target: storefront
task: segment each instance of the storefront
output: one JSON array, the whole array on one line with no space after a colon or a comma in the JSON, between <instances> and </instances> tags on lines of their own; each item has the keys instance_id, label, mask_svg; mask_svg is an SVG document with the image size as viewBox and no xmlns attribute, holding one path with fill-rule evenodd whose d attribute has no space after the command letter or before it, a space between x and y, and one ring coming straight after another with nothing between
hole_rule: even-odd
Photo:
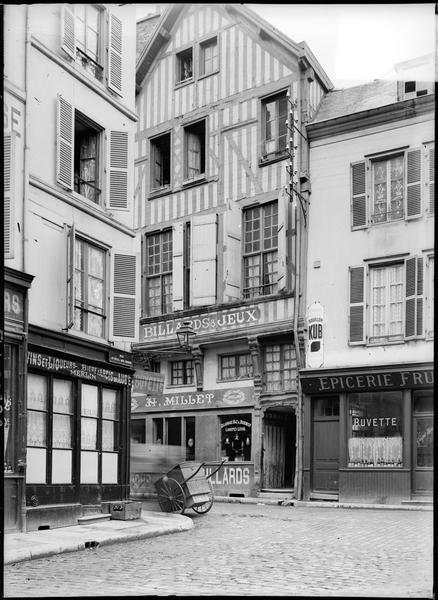
<instances>
[{"instance_id":1,"label":"storefront","mask_svg":"<svg viewBox=\"0 0 438 600\"><path fill-rule=\"evenodd\" d=\"M303 487L304 499L337 499L343 502L397 503L431 496L433 491L433 395L434 373L432 364L402 364L388 366L335 370L301 370L300 376L304 399L304 468Z\"/></svg>"},{"instance_id":2,"label":"storefront","mask_svg":"<svg viewBox=\"0 0 438 600\"><path fill-rule=\"evenodd\" d=\"M33 277L18 271L6 267L4 271L4 325L5 329L4 350L4 396L2 420L4 429L4 525L6 533L23 530L24 524L23 520L24 505L24 479L26 454L25 427L26 420L25 407L26 364L27 305L27 291L30 287Z\"/></svg>"},{"instance_id":3,"label":"storefront","mask_svg":"<svg viewBox=\"0 0 438 600\"><path fill-rule=\"evenodd\" d=\"M100 512L102 501L129 499L129 441L130 396L132 373L130 354L113 350L103 345L85 342L31 326L27 356L28 379L27 384L27 434L26 513L28 530L75 524L78 517L88 513Z\"/></svg>"}]
</instances>

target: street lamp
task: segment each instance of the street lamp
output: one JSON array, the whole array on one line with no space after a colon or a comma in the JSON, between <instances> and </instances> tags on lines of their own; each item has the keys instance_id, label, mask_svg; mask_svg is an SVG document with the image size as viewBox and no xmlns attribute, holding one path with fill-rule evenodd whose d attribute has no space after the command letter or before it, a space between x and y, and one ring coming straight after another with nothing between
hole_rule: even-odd
<instances>
[{"instance_id":1,"label":"street lamp","mask_svg":"<svg viewBox=\"0 0 438 600\"><path fill-rule=\"evenodd\" d=\"M178 341L180 347L185 350L190 351L192 346L192 339L196 334L192 327L190 321L183 321L179 328L178 328L176 332Z\"/></svg>"}]
</instances>

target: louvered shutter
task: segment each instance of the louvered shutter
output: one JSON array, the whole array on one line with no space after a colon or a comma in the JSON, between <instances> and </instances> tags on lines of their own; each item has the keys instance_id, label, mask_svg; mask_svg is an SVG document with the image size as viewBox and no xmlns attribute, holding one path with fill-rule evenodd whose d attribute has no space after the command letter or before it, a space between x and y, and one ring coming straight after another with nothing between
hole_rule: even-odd
<instances>
[{"instance_id":1,"label":"louvered shutter","mask_svg":"<svg viewBox=\"0 0 438 600\"><path fill-rule=\"evenodd\" d=\"M223 301L228 302L240 299L241 295L242 252L241 248L242 228L242 212L240 207L235 201L230 201L226 211L223 216L223 279L224 283L223 294Z\"/></svg>"},{"instance_id":2,"label":"louvered shutter","mask_svg":"<svg viewBox=\"0 0 438 600\"><path fill-rule=\"evenodd\" d=\"M124 131L110 131L109 174L109 207L113 209L128 209L128 132Z\"/></svg>"},{"instance_id":3,"label":"louvered shutter","mask_svg":"<svg viewBox=\"0 0 438 600\"><path fill-rule=\"evenodd\" d=\"M14 179L14 168L15 164L14 155L14 133L4 135L4 224L4 259L14 258Z\"/></svg>"},{"instance_id":4,"label":"louvered shutter","mask_svg":"<svg viewBox=\"0 0 438 600\"><path fill-rule=\"evenodd\" d=\"M132 341L137 338L138 322L137 306L138 304L136 294L138 275L137 271L138 265L137 256L134 254L121 253L115 252L113 258L113 277L112 281L113 285L112 304L112 329L111 327L112 338L119 340Z\"/></svg>"},{"instance_id":5,"label":"louvered shutter","mask_svg":"<svg viewBox=\"0 0 438 600\"><path fill-rule=\"evenodd\" d=\"M435 171L434 154L435 152L433 143L425 145L425 200L428 210L430 214L434 214L434 175Z\"/></svg>"},{"instance_id":6,"label":"louvered shutter","mask_svg":"<svg viewBox=\"0 0 438 600\"><path fill-rule=\"evenodd\" d=\"M122 22L114 14L110 14L109 19L109 37L108 60L108 87L119 95L122 95Z\"/></svg>"},{"instance_id":7,"label":"louvered shutter","mask_svg":"<svg viewBox=\"0 0 438 600\"><path fill-rule=\"evenodd\" d=\"M66 317L66 330L70 329L74 323L75 297L75 226L74 224L67 229L67 282Z\"/></svg>"},{"instance_id":8,"label":"louvered shutter","mask_svg":"<svg viewBox=\"0 0 438 600\"><path fill-rule=\"evenodd\" d=\"M61 39L62 43L61 47L68 56L75 59L75 19L73 10L71 5L62 5L61 10Z\"/></svg>"},{"instance_id":9,"label":"louvered shutter","mask_svg":"<svg viewBox=\"0 0 438 600\"><path fill-rule=\"evenodd\" d=\"M350 343L362 344L365 343L365 269L362 265L358 267L350 267L350 282L349 287L350 291L349 314L349 339Z\"/></svg>"},{"instance_id":10,"label":"louvered shutter","mask_svg":"<svg viewBox=\"0 0 438 600\"><path fill-rule=\"evenodd\" d=\"M278 204L278 284L278 292L285 291L288 287L288 275L287 271L288 260L287 241L288 223L289 201L288 197L283 188L279 195Z\"/></svg>"},{"instance_id":11,"label":"louvered shutter","mask_svg":"<svg viewBox=\"0 0 438 600\"><path fill-rule=\"evenodd\" d=\"M406 288L405 311L405 338L411 338L418 337L423 335L423 259L420 257L413 257L406 260L405 266L406 272Z\"/></svg>"},{"instance_id":12,"label":"louvered shutter","mask_svg":"<svg viewBox=\"0 0 438 600\"><path fill-rule=\"evenodd\" d=\"M57 161L56 180L61 186L69 190L73 190L74 138L74 110L72 105L60 96L58 96L57 119L57 146L56 151Z\"/></svg>"},{"instance_id":13,"label":"louvered shutter","mask_svg":"<svg viewBox=\"0 0 438 600\"><path fill-rule=\"evenodd\" d=\"M172 249L173 253L172 260L172 282L173 304L173 310L175 311L182 310L184 307L183 303L184 299L184 222L178 222L173 227L172 238Z\"/></svg>"},{"instance_id":14,"label":"louvered shutter","mask_svg":"<svg viewBox=\"0 0 438 600\"><path fill-rule=\"evenodd\" d=\"M367 204L366 199L366 161L362 161L357 163L351 164L351 188L352 192L351 201L351 209L352 229L359 229L367 226L367 213L366 208Z\"/></svg>"},{"instance_id":15,"label":"louvered shutter","mask_svg":"<svg viewBox=\"0 0 438 600\"><path fill-rule=\"evenodd\" d=\"M407 152L407 175L406 179L407 183L406 196L406 219L410 219L418 217L421 215L421 149L417 148Z\"/></svg>"},{"instance_id":16,"label":"louvered shutter","mask_svg":"<svg viewBox=\"0 0 438 600\"><path fill-rule=\"evenodd\" d=\"M216 270L217 248L217 214L193 215L192 222L192 242L191 265L191 306L199 306L213 304L216 302Z\"/></svg>"}]
</instances>

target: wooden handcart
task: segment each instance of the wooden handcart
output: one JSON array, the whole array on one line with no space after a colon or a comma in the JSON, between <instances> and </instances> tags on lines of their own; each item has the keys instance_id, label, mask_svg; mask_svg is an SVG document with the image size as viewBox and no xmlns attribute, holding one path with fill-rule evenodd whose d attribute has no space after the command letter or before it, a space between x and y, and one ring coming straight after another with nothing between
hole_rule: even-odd
<instances>
[{"instance_id":1,"label":"wooden handcart","mask_svg":"<svg viewBox=\"0 0 438 600\"><path fill-rule=\"evenodd\" d=\"M193 461L187 461L179 464L173 468L166 474L154 483L158 498L158 502L162 511L183 513L185 509L190 508L199 514L205 514L210 510L213 504L214 498L212 486L209 480L212 475L219 471L225 460L216 469L206 476L203 466L207 463L200 463Z\"/></svg>"}]
</instances>

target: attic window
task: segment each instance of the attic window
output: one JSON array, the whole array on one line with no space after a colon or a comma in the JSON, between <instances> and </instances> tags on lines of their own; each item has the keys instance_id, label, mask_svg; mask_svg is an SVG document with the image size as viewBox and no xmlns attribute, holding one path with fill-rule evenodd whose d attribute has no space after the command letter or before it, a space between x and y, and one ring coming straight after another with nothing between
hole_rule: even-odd
<instances>
[{"instance_id":1,"label":"attic window","mask_svg":"<svg viewBox=\"0 0 438 600\"><path fill-rule=\"evenodd\" d=\"M181 52L176 55L177 61L177 83L180 83L189 80L193 77L193 48L189 48Z\"/></svg>"},{"instance_id":2,"label":"attic window","mask_svg":"<svg viewBox=\"0 0 438 600\"><path fill-rule=\"evenodd\" d=\"M415 92L416 88L416 82L414 81L407 81L409 82L405 82L405 93L410 93Z\"/></svg>"}]
</instances>

